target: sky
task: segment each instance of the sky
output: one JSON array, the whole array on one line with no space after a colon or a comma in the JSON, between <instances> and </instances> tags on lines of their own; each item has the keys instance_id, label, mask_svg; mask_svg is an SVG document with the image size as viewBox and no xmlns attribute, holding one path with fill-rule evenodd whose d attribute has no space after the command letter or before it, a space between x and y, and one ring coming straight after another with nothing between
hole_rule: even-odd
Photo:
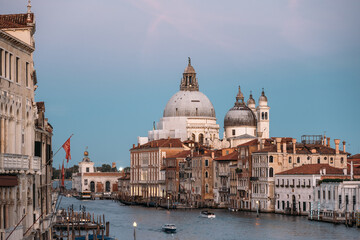
<instances>
[{"instance_id":1,"label":"sky","mask_svg":"<svg viewBox=\"0 0 360 240\"><path fill-rule=\"evenodd\" d=\"M263 87L270 107L270 137L292 137L300 140L302 135L320 135L325 133L330 139L333 147L335 138L346 141L346 150L353 154L360 153L360 110L359 105L360 101L360 0L249 1L233 0L224 1L162 0L105 0L33 0L31 10L35 13L36 25L34 59L38 82L35 99L39 101L45 101L47 118L54 128L53 151L56 152L72 133L71 148L72 159L68 166L81 162L86 146L96 166L116 162L118 167L130 166L130 149L139 136L147 136L147 131L152 129L153 121L159 122L168 99L178 91L181 78L189 56L197 73L200 89L213 103L222 138L224 115L233 106L239 84L247 100L251 90L257 103ZM27 0L0 0L0 14L26 13ZM54 158L55 168L65 157L65 152L61 150Z\"/></svg>"}]
</instances>

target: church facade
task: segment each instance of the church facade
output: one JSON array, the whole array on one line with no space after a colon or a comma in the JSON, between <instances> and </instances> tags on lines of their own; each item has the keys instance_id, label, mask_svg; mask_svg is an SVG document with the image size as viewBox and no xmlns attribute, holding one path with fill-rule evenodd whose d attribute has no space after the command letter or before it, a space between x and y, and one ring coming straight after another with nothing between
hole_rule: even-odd
<instances>
[{"instance_id":1,"label":"church facade","mask_svg":"<svg viewBox=\"0 0 360 240\"><path fill-rule=\"evenodd\" d=\"M194 67L191 64L191 59L189 58L188 64L184 71L180 84L180 91L174 94L167 103L163 113L163 116L157 124L157 128L148 131L148 137L138 137L138 144L142 145L148 142L161 139L174 138L178 138L182 141L191 140L216 149L234 147L238 145L257 138L269 138L270 132L270 119L268 102L264 90L259 98L258 107L251 93L247 102L244 101L244 96L240 88L236 97L236 101L234 105L227 113L224 119L224 139L219 139L219 126L217 122L214 106L207 96L199 91L199 84Z\"/></svg>"}]
</instances>

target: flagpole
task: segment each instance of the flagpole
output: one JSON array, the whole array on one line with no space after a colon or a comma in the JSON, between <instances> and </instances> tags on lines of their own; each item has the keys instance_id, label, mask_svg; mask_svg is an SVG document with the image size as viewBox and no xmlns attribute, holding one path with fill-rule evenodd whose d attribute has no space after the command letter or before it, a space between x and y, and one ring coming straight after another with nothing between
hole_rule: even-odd
<instances>
[{"instance_id":1,"label":"flagpole","mask_svg":"<svg viewBox=\"0 0 360 240\"><path fill-rule=\"evenodd\" d=\"M53 157L62 149L63 145L61 145L61 147L54 153ZM68 138L71 139L71 137L75 134L73 134Z\"/></svg>"}]
</instances>

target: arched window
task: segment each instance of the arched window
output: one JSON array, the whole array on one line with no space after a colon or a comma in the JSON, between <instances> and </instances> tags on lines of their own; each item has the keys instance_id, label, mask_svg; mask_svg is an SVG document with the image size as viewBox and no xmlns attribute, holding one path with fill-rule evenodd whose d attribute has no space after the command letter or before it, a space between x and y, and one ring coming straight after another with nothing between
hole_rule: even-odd
<instances>
[{"instance_id":1,"label":"arched window","mask_svg":"<svg viewBox=\"0 0 360 240\"><path fill-rule=\"evenodd\" d=\"M110 182L108 181L106 181L106 192L110 192Z\"/></svg>"},{"instance_id":2,"label":"arched window","mask_svg":"<svg viewBox=\"0 0 360 240\"><path fill-rule=\"evenodd\" d=\"M192 136L192 140L195 141L195 134L193 132Z\"/></svg>"},{"instance_id":3,"label":"arched window","mask_svg":"<svg viewBox=\"0 0 360 240\"><path fill-rule=\"evenodd\" d=\"M265 117L263 116L265 115L263 111L262 114L262 119L263 121Z\"/></svg>"},{"instance_id":4,"label":"arched window","mask_svg":"<svg viewBox=\"0 0 360 240\"><path fill-rule=\"evenodd\" d=\"M205 186L205 192L208 193L209 193L209 188L207 183Z\"/></svg>"},{"instance_id":5,"label":"arched window","mask_svg":"<svg viewBox=\"0 0 360 240\"><path fill-rule=\"evenodd\" d=\"M293 158L289 157L289 163L292 163L292 159Z\"/></svg>"},{"instance_id":6,"label":"arched window","mask_svg":"<svg viewBox=\"0 0 360 240\"><path fill-rule=\"evenodd\" d=\"M208 178L208 171L205 172L205 177Z\"/></svg>"},{"instance_id":7,"label":"arched window","mask_svg":"<svg viewBox=\"0 0 360 240\"><path fill-rule=\"evenodd\" d=\"M199 143L202 145L204 142L204 135L203 134L199 134Z\"/></svg>"},{"instance_id":8,"label":"arched window","mask_svg":"<svg viewBox=\"0 0 360 240\"><path fill-rule=\"evenodd\" d=\"M297 163L300 163L300 157L297 157Z\"/></svg>"},{"instance_id":9,"label":"arched window","mask_svg":"<svg viewBox=\"0 0 360 240\"><path fill-rule=\"evenodd\" d=\"M268 118L268 114L269 113L265 112L265 120L269 119Z\"/></svg>"},{"instance_id":10,"label":"arched window","mask_svg":"<svg viewBox=\"0 0 360 240\"><path fill-rule=\"evenodd\" d=\"M273 156L270 156L269 158L269 162L272 163L273 163Z\"/></svg>"},{"instance_id":11,"label":"arched window","mask_svg":"<svg viewBox=\"0 0 360 240\"><path fill-rule=\"evenodd\" d=\"M208 167L209 166L209 162L207 158L205 161L205 166Z\"/></svg>"},{"instance_id":12,"label":"arched window","mask_svg":"<svg viewBox=\"0 0 360 240\"><path fill-rule=\"evenodd\" d=\"M91 192L95 192L95 185L94 181L91 181L90 184L90 190Z\"/></svg>"},{"instance_id":13,"label":"arched window","mask_svg":"<svg viewBox=\"0 0 360 240\"><path fill-rule=\"evenodd\" d=\"M269 172L269 177L273 177L274 173L273 175L273 169L274 168L270 167Z\"/></svg>"}]
</instances>

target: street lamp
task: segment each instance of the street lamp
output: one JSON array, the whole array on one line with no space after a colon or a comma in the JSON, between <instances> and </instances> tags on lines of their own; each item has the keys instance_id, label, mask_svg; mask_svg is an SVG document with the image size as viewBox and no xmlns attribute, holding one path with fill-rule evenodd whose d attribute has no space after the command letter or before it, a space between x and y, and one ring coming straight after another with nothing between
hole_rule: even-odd
<instances>
[{"instance_id":1,"label":"street lamp","mask_svg":"<svg viewBox=\"0 0 360 240\"><path fill-rule=\"evenodd\" d=\"M134 240L136 240L136 231L137 223L135 222L133 223L134 231Z\"/></svg>"},{"instance_id":2,"label":"street lamp","mask_svg":"<svg viewBox=\"0 0 360 240\"><path fill-rule=\"evenodd\" d=\"M169 195L167 198L167 207L169 211Z\"/></svg>"},{"instance_id":3,"label":"street lamp","mask_svg":"<svg viewBox=\"0 0 360 240\"><path fill-rule=\"evenodd\" d=\"M257 207L257 217L259 217L259 201L256 201Z\"/></svg>"}]
</instances>

